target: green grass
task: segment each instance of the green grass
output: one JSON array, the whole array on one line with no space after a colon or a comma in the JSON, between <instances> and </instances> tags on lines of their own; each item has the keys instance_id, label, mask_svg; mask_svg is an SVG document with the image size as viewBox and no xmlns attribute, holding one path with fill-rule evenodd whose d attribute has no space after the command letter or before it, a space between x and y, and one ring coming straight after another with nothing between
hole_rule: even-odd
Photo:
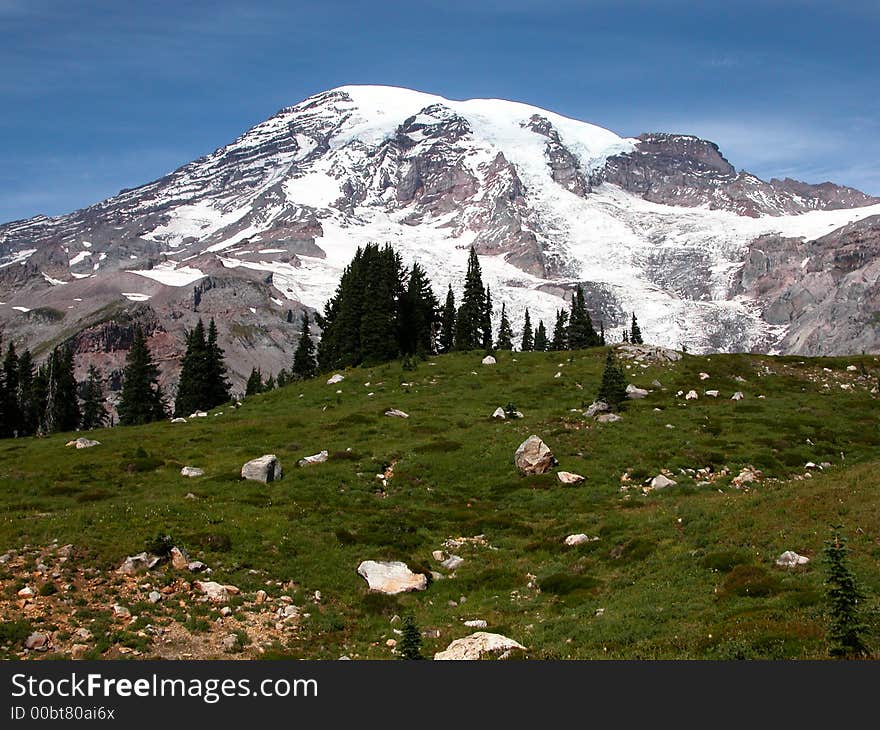
<instances>
[{"instance_id":1,"label":"green grass","mask_svg":"<svg viewBox=\"0 0 880 730\"><path fill-rule=\"evenodd\" d=\"M831 524L843 523L852 549L852 566L869 595L865 608L871 647L880 648L880 506L876 463L880 438L876 396L870 393L880 369L873 356L821 360L740 355L688 356L675 365L628 369L629 381L646 388L656 377L663 385L643 400L628 403L622 422L600 426L579 413L599 387L604 349L570 353L499 353L496 366L481 366L481 352L438 357L405 372L399 363L346 371L344 382L328 387L324 377L247 399L239 410L222 406L205 419L99 431L89 434L103 445L83 451L63 448L70 435L0 442L0 548L73 542L90 565L109 570L157 536L168 535L214 569L214 577L253 593L269 579L294 583L290 595L299 606L320 590L295 643L266 652L270 656L390 658L391 617L412 613L421 629L439 629L442 636L423 640L426 655L471 632L461 622L476 617L524 644L535 658L821 658L827 656L820 554ZM433 581L426 591L392 597L370 595L355 568L364 559L402 559L415 569L439 570L431 555L448 538L483 534L495 550L469 544L453 551L466 559L453 578ZM534 432L546 440L564 469L587 477L579 486L562 486L553 474L523 477L512 466L515 448ZM239 480L242 462L269 452L279 455L285 472L283 481L266 485ZM670 469L679 485L644 496L637 486L664 468ZM746 463L763 471L766 479L739 492L729 482ZM795 571L778 569L773 560L787 548L809 556L813 562ZM525 418L498 422L488 416L513 401ZM332 455L326 463L299 469L296 460L326 448ZM826 471L796 482L807 461L832 463ZM569 549L562 540L578 531L601 538ZM707 486L690 468L731 472ZM207 475L193 480L178 475L182 465L202 467ZM394 475L383 489L375 476L393 462ZM629 473L636 487L621 493L622 473ZM403 409L410 419L387 418L387 408ZM675 395L693 388L702 395L695 402ZM191 616L189 629L202 631L205 617ZM864 364L868 375L845 371L848 364ZM718 400L702 396L710 387L722 391ZM747 397L738 403L728 400L737 389Z\"/></svg>"}]
</instances>

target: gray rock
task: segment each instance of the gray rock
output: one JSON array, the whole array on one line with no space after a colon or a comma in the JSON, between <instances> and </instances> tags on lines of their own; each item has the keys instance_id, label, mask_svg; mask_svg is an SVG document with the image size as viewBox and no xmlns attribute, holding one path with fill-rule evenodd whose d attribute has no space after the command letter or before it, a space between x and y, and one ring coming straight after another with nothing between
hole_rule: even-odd
<instances>
[{"instance_id":1,"label":"gray rock","mask_svg":"<svg viewBox=\"0 0 880 730\"><path fill-rule=\"evenodd\" d=\"M405 563L395 561L387 562L367 560L360 563L357 572L366 580L371 591L384 593L390 595L416 590L425 590L427 586L427 580L424 574L412 572Z\"/></svg>"},{"instance_id":2,"label":"gray rock","mask_svg":"<svg viewBox=\"0 0 880 730\"><path fill-rule=\"evenodd\" d=\"M493 356L489 355L485 356L487 357L484 357L482 361L481 361L483 365L494 365L496 364L496 360Z\"/></svg>"},{"instance_id":3,"label":"gray rock","mask_svg":"<svg viewBox=\"0 0 880 730\"><path fill-rule=\"evenodd\" d=\"M40 632L36 632L29 635L25 641L25 648L29 650L43 652L47 651L50 646L50 639L48 634Z\"/></svg>"},{"instance_id":4,"label":"gray rock","mask_svg":"<svg viewBox=\"0 0 880 730\"><path fill-rule=\"evenodd\" d=\"M247 462L242 467L240 476L244 479L267 483L280 480L283 474L280 462L275 454L268 454Z\"/></svg>"},{"instance_id":5,"label":"gray rock","mask_svg":"<svg viewBox=\"0 0 880 730\"><path fill-rule=\"evenodd\" d=\"M143 552L136 555L130 556L125 559L119 568L117 572L128 575L132 575L153 568L161 559L157 556Z\"/></svg>"},{"instance_id":6,"label":"gray rock","mask_svg":"<svg viewBox=\"0 0 880 730\"><path fill-rule=\"evenodd\" d=\"M329 378L326 382L326 384L331 385L336 384L343 381L346 378L340 374L335 374Z\"/></svg>"},{"instance_id":7,"label":"gray rock","mask_svg":"<svg viewBox=\"0 0 880 730\"><path fill-rule=\"evenodd\" d=\"M90 448L101 444L101 442L83 437L76 438L78 439L70 441L65 444L67 446L75 446L76 449L81 449Z\"/></svg>"},{"instance_id":8,"label":"gray rock","mask_svg":"<svg viewBox=\"0 0 880 730\"><path fill-rule=\"evenodd\" d=\"M652 479L650 485L651 489L658 490L672 486L674 486L678 483L662 474L659 474Z\"/></svg>"},{"instance_id":9,"label":"gray rock","mask_svg":"<svg viewBox=\"0 0 880 730\"><path fill-rule=\"evenodd\" d=\"M599 423L614 423L623 420L621 416L617 414L613 413L604 413L597 416L595 420Z\"/></svg>"},{"instance_id":10,"label":"gray rock","mask_svg":"<svg viewBox=\"0 0 880 730\"><path fill-rule=\"evenodd\" d=\"M467 620L463 622L465 626L472 628L480 628L482 629L487 627L487 621L482 619L476 619L472 620Z\"/></svg>"},{"instance_id":11,"label":"gray rock","mask_svg":"<svg viewBox=\"0 0 880 730\"><path fill-rule=\"evenodd\" d=\"M410 418L408 414L398 409L390 409L385 412L385 416L401 418L405 419Z\"/></svg>"},{"instance_id":12,"label":"gray rock","mask_svg":"<svg viewBox=\"0 0 880 730\"><path fill-rule=\"evenodd\" d=\"M434 654L434 660L479 660L489 656L493 656L502 659L508 658L514 650L527 651L525 647L513 640L503 635L485 632L477 632L468 636L454 641L443 651Z\"/></svg>"},{"instance_id":13,"label":"gray rock","mask_svg":"<svg viewBox=\"0 0 880 730\"><path fill-rule=\"evenodd\" d=\"M574 473L566 471L557 471L557 477L560 482L564 484L576 484L585 480L584 476Z\"/></svg>"},{"instance_id":14,"label":"gray rock","mask_svg":"<svg viewBox=\"0 0 880 730\"><path fill-rule=\"evenodd\" d=\"M181 417L171 418L171 423L177 424L180 423L187 423L187 422L186 418Z\"/></svg>"},{"instance_id":15,"label":"gray rock","mask_svg":"<svg viewBox=\"0 0 880 730\"><path fill-rule=\"evenodd\" d=\"M644 398L649 395L649 391L645 389L639 388L632 384L629 384L626 389L627 397L630 399L640 399Z\"/></svg>"},{"instance_id":16,"label":"gray rock","mask_svg":"<svg viewBox=\"0 0 880 730\"><path fill-rule=\"evenodd\" d=\"M297 462L299 467L304 467L310 465L322 463L326 462L329 457L328 451L322 450L317 454L305 457Z\"/></svg>"},{"instance_id":17,"label":"gray rock","mask_svg":"<svg viewBox=\"0 0 880 730\"><path fill-rule=\"evenodd\" d=\"M744 394L740 391L736 391L731 398L731 400L736 401L742 400L744 398Z\"/></svg>"},{"instance_id":18,"label":"gray rock","mask_svg":"<svg viewBox=\"0 0 880 730\"><path fill-rule=\"evenodd\" d=\"M777 558L776 563L777 566L791 568L806 564L811 561L805 556L799 555L798 553L789 550L784 552Z\"/></svg>"},{"instance_id":19,"label":"gray rock","mask_svg":"<svg viewBox=\"0 0 880 730\"><path fill-rule=\"evenodd\" d=\"M524 474L533 475L545 473L558 463L547 445L537 435L532 435L518 447L514 456L515 466Z\"/></svg>"},{"instance_id":20,"label":"gray rock","mask_svg":"<svg viewBox=\"0 0 880 730\"><path fill-rule=\"evenodd\" d=\"M499 406L492 414L492 418L501 419L506 419L506 415L504 409Z\"/></svg>"},{"instance_id":21,"label":"gray rock","mask_svg":"<svg viewBox=\"0 0 880 730\"><path fill-rule=\"evenodd\" d=\"M594 401L586 410L584 415L588 418L592 418L598 414L609 410L609 405L602 401Z\"/></svg>"},{"instance_id":22,"label":"gray rock","mask_svg":"<svg viewBox=\"0 0 880 730\"><path fill-rule=\"evenodd\" d=\"M449 571L454 571L464 563L464 559L459 556L455 555L450 555L449 557L440 563L441 567Z\"/></svg>"},{"instance_id":23,"label":"gray rock","mask_svg":"<svg viewBox=\"0 0 880 730\"><path fill-rule=\"evenodd\" d=\"M185 477L199 477L204 475L204 470L200 468L188 466L184 466L181 470L180 474Z\"/></svg>"},{"instance_id":24,"label":"gray rock","mask_svg":"<svg viewBox=\"0 0 880 730\"><path fill-rule=\"evenodd\" d=\"M155 604L159 603L162 599L162 594L157 591L153 590L148 595L148 599L150 603Z\"/></svg>"},{"instance_id":25,"label":"gray rock","mask_svg":"<svg viewBox=\"0 0 880 730\"><path fill-rule=\"evenodd\" d=\"M239 641L238 637L234 634L229 634L221 640L221 646L225 652L235 652L239 647Z\"/></svg>"}]
</instances>

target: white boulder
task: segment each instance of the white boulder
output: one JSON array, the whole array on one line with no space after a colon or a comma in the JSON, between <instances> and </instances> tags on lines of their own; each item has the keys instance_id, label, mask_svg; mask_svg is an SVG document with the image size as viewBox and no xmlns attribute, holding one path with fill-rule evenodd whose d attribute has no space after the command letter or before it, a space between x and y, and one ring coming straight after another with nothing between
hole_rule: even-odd
<instances>
[{"instance_id":1,"label":"white boulder","mask_svg":"<svg viewBox=\"0 0 880 730\"><path fill-rule=\"evenodd\" d=\"M388 562L367 560L360 563L357 572L366 580L371 591L392 595L415 590L425 590L427 586L427 579L424 574L412 572L405 563L397 561Z\"/></svg>"},{"instance_id":2,"label":"white boulder","mask_svg":"<svg viewBox=\"0 0 880 730\"><path fill-rule=\"evenodd\" d=\"M650 485L651 489L656 490L663 489L677 484L678 483L662 474L659 474L652 479Z\"/></svg>"},{"instance_id":3,"label":"white boulder","mask_svg":"<svg viewBox=\"0 0 880 730\"><path fill-rule=\"evenodd\" d=\"M204 475L204 470L200 468L188 466L184 466L181 470L180 474L185 477L199 477Z\"/></svg>"},{"instance_id":4,"label":"white boulder","mask_svg":"<svg viewBox=\"0 0 880 730\"><path fill-rule=\"evenodd\" d=\"M489 355L485 356L487 357L484 357L482 361L481 361L483 365L492 365L496 364L496 360L493 356Z\"/></svg>"},{"instance_id":5,"label":"white boulder","mask_svg":"<svg viewBox=\"0 0 880 730\"><path fill-rule=\"evenodd\" d=\"M543 474L550 470L557 462L548 446L536 435L532 435L517 448L514 457L514 461L517 468L525 474Z\"/></svg>"},{"instance_id":6,"label":"white boulder","mask_svg":"<svg viewBox=\"0 0 880 730\"><path fill-rule=\"evenodd\" d=\"M811 561L805 556L800 555L793 551L789 550L784 552L777 558L776 563L777 566L790 568L805 564Z\"/></svg>"},{"instance_id":7,"label":"white boulder","mask_svg":"<svg viewBox=\"0 0 880 730\"><path fill-rule=\"evenodd\" d=\"M314 464L324 463L328 460L329 454L327 450L322 450L317 454L305 457L297 462L298 466L302 467Z\"/></svg>"},{"instance_id":8,"label":"white boulder","mask_svg":"<svg viewBox=\"0 0 880 730\"><path fill-rule=\"evenodd\" d=\"M507 659L514 650L527 651L525 647L513 640L503 635L480 631L463 638L454 641L443 651L434 654L434 660L479 660L489 656L495 656L500 659Z\"/></svg>"},{"instance_id":9,"label":"white boulder","mask_svg":"<svg viewBox=\"0 0 880 730\"><path fill-rule=\"evenodd\" d=\"M385 416L401 418L407 419L409 416L408 414L398 409L390 409L385 412Z\"/></svg>"},{"instance_id":10,"label":"white boulder","mask_svg":"<svg viewBox=\"0 0 880 730\"><path fill-rule=\"evenodd\" d=\"M241 475L242 479L257 481L264 483L280 480L283 474L280 462L275 454L268 454L247 462L241 467Z\"/></svg>"},{"instance_id":11,"label":"white boulder","mask_svg":"<svg viewBox=\"0 0 880 730\"><path fill-rule=\"evenodd\" d=\"M329 385L337 384L337 383L341 382L346 378L340 374L335 374L329 378L326 382Z\"/></svg>"},{"instance_id":12,"label":"white boulder","mask_svg":"<svg viewBox=\"0 0 880 730\"><path fill-rule=\"evenodd\" d=\"M641 399L646 397L649 393L649 391L645 389L639 388L633 384L629 384L626 389L627 397L630 399Z\"/></svg>"},{"instance_id":13,"label":"white boulder","mask_svg":"<svg viewBox=\"0 0 880 730\"><path fill-rule=\"evenodd\" d=\"M584 476L575 473L564 471L559 471L556 476L560 482L564 484L576 484L585 480Z\"/></svg>"}]
</instances>

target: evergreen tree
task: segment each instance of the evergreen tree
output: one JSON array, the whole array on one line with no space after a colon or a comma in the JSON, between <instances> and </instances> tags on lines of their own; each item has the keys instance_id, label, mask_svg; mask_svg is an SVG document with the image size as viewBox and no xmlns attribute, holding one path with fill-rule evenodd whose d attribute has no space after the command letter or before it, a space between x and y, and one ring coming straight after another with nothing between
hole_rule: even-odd
<instances>
[{"instance_id":1,"label":"evergreen tree","mask_svg":"<svg viewBox=\"0 0 880 730\"><path fill-rule=\"evenodd\" d=\"M77 386L74 375L73 353L71 346L60 346L55 348L49 357L47 369L47 394L45 412L45 428L48 433L75 430L80 424L80 412L77 395Z\"/></svg>"},{"instance_id":2,"label":"evergreen tree","mask_svg":"<svg viewBox=\"0 0 880 730\"><path fill-rule=\"evenodd\" d=\"M622 337L622 342L625 343L629 343L629 334L628 330L624 329Z\"/></svg>"},{"instance_id":3,"label":"evergreen tree","mask_svg":"<svg viewBox=\"0 0 880 730\"><path fill-rule=\"evenodd\" d=\"M828 637L831 644L830 655L837 658L847 658L864 656L869 653L862 637L867 628L860 618L858 605L864 596L848 566L848 547L845 539L840 533L840 528L835 526L831 539L826 542L823 551L826 568L826 593L830 615L830 623Z\"/></svg>"},{"instance_id":4,"label":"evergreen tree","mask_svg":"<svg viewBox=\"0 0 880 730\"><path fill-rule=\"evenodd\" d=\"M126 359L121 395L118 409L120 425L138 425L166 418L167 414L163 394L158 383L159 371L151 356L142 327L136 326L133 342Z\"/></svg>"},{"instance_id":5,"label":"evergreen tree","mask_svg":"<svg viewBox=\"0 0 880 730\"><path fill-rule=\"evenodd\" d=\"M400 302L405 291L402 283L403 267L399 256L390 246L386 246L368 259L366 266L367 274L364 286L364 305L362 309L360 340L361 349L360 362L371 364L387 361L398 356L401 350L399 338L400 310Z\"/></svg>"},{"instance_id":6,"label":"evergreen tree","mask_svg":"<svg viewBox=\"0 0 880 730\"><path fill-rule=\"evenodd\" d=\"M4 418L0 423L0 436L5 437L12 436L21 431L22 421L18 396L18 378L19 360L13 343L10 342L3 360L2 373L2 381L3 385L2 392L3 402L2 406Z\"/></svg>"},{"instance_id":7,"label":"evergreen tree","mask_svg":"<svg viewBox=\"0 0 880 730\"><path fill-rule=\"evenodd\" d=\"M618 408L627 398L626 386L627 388L626 377L623 370L617 363L612 352L609 348L607 355L601 383L599 390L596 397L596 401L603 401L612 408Z\"/></svg>"},{"instance_id":8,"label":"evergreen tree","mask_svg":"<svg viewBox=\"0 0 880 730\"><path fill-rule=\"evenodd\" d=\"M521 351L525 352L535 350L535 346L529 310L525 309L524 323L521 341Z\"/></svg>"},{"instance_id":9,"label":"evergreen tree","mask_svg":"<svg viewBox=\"0 0 880 730\"><path fill-rule=\"evenodd\" d=\"M33 430L29 433L34 434L42 434L47 432L45 421L46 408L48 389L48 379L47 364L43 363L37 370L33 382L31 405L31 411L33 419Z\"/></svg>"},{"instance_id":10,"label":"evergreen tree","mask_svg":"<svg viewBox=\"0 0 880 730\"><path fill-rule=\"evenodd\" d=\"M245 396L255 395L261 393L263 389L263 383L261 373L259 369L253 368L251 373L246 383Z\"/></svg>"},{"instance_id":11,"label":"evergreen tree","mask_svg":"<svg viewBox=\"0 0 880 730\"><path fill-rule=\"evenodd\" d=\"M450 283L440 319L439 352L444 353L450 352L455 348L456 316L455 298Z\"/></svg>"},{"instance_id":12,"label":"evergreen tree","mask_svg":"<svg viewBox=\"0 0 880 730\"><path fill-rule=\"evenodd\" d=\"M634 344L643 344L642 335L634 312L632 315L630 335L630 341Z\"/></svg>"},{"instance_id":13,"label":"evergreen tree","mask_svg":"<svg viewBox=\"0 0 880 730\"><path fill-rule=\"evenodd\" d=\"M413 355L424 357L436 352L436 344L438 324L438 304L425 271L415 262L410 271L404 296L400 302L399 331L398 336L401 352L404 356Z\"/></svg>"},{"instance_id":14,"label":"evergreen tree","mask_svg":"<svg viewBox=\"0 0 880 730\"><path fill-rule=\"evenodd\" d=\"M268 392L276 388L276 383L274 378L271 374L263 384L262 389L263 392Z\"/></svg>"},{"instance_id":15,"label":"evergreen tree","mask_svg":"<svg viewBox=\"0 0 880 730\"><path fill-rule=\"evenodd\" d=\"M600 322L600 327L599 342L600 346L606 346L606 341L604 327L604 322Z\"/></svg>"},{"instance_id":16,"label":"evergreen tree","mask_svg":"<svg viewBox=\"0 0 880 730\"><path fill-rule=\"evenodd\" d=\"M299 380L314 377L317 371L317 363L315 357L315 346L311 338L310 331L310 323L308 314L304 311L301 316L301 333L297 348L294 355L291 373L293 378ZM280 378L279 372L279 385L281 385Z\"/></svg>"},{"instance_id":17,"label":"evergreen tree","mask_svg":"<svg viewBox=\"0 0 880 730\"><path fill-rule=\"evenodd\" d=\"M549 347L550 350L558 351L568 349L568 333L567 329L568 313L564 310L557 310L556 319L552 341Z\"/></svg>"},{"instance_id":18,"label":"evergreen tree","mask_svg":"<svg viewBox=\"0 0 880 730\"><path fill-rule=\"evenodd\" d=\"M599 345L599 338L595 331L590 317L586 307L584 293L582 288L579 284L572 299L568 328L568 349L582 349Z\"/></svg>"},{"instance_id":19,"label":"evergreen tree","mask_svg":"<svg viewBox=\"0 0 880 730\"><path fill-rule=\"evenodd\" d=\"M225 354L218 342L218 331L213 317L209 324L206 342L206 356L207 360L206 371L206 404L202 410L211 409L230 400L231 394L231 385L226 376Z\"/></svg>"},{"instance_id":20,"label":"evergreen tree","mask_svg":"<svg viewBox=\"0 0 880 730\"><path fill-rule=\"evenodd\" d=\"M486 322L486 314L489 309L485 290L483 286L479 261L475 249L471 246L461 305L458 310L456 318L455 350L475 350L485 345L484 329Z\"/></svg>"},{"instance_id":21,"label":"evergreen tree","mask_svg":"<svg viewBox=\"0 0 880 730\"><path fill-rule=\"evenodd\" d=\"M425 658L421 652L422 640L420 631L411 615L407 615L404 619L400 649L401 660L421 660Z\"/></svg>"},{"instance_id":22,"label":"evergreen tree","mask_svg":"<svg viewBox=\"0 0 880 730\"><path fill-rule=\"evenodd\" d=\"M183 417L197 411L209 409L207 392L208 384L208 352L203 322L200 318L194 328L186 334L186 351L182 359L177 393L174 406L174 416Z\"/></svg>"},{"instance_id":23,"label":"evergreen tree","mask_svg":"<svg viewBox=\"0 0 880 730\"><path fill-rule=\"evenodd\" d=\"M89 368L82 411L81 429L88 430L104 427L108 423L109 415L105 407L103 387L100 374L94 365Z\"/></svg>"},{"instance_id":24,"label":"evergreen tree","mask_svg":"<svg viewBox=\"0 0 880 730\"><path fill-rule=\"evenodd\" d=\"M18 382L18 390L16 397L18 412L20 416L19 427L19 435L34 435L37 431L44 406L42 402L37 399L34 391L35 369L31 353L26 348L19 357L17 370Z\"/></svg>"},{"instance_id":25,"label":"evergreen tree","mask_svg":"<svg viewBox=\"0 0 880 730\"><path fill-rule=\"evenodd\" d=\"M493 350L492 318L493 308L490 289L487 285L485 292L482 320L481 346L487 353Z\"/></svg>"},{"instance_id":26,"label":"evergreen tree","mask_svg":"<svg viewBox=\"0 0 880 730\"><path fill-rule=\"evenodd\" d=\"M291 377L289 372L285 368L281 368L278 373L276 377L277 385L280 388L285 386L291 381Z\"/></svg>"},{"instance_id":27,"label":"evergreen tree","mask_svg":"<svg viewBox=\"0 0 880 730\"><path fill-rule=\"evenodd\" d=\"M542 352L548 350L548 343L546 329L542 319L540 320L534 336L534 350Z\"/></svg>"},{"instance_id":28,"label":"evergreen tree","mask_svg":"<svg viewBox=\"0 0 880 730\"><path fill-rule=\"evenodd\" d=\"M503 302L502 307L497 344L499 350L513 350L513 341L512 343L513 334L511 326L507 318L506 311L506 304Z\"/></svg>"}]
</instances>

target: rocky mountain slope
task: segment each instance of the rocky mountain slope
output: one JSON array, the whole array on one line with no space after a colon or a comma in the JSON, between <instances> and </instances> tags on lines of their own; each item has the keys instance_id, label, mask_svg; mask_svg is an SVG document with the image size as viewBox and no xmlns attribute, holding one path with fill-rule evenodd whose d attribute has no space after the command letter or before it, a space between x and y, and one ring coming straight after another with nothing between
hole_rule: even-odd
<instances>
[{"instance_id":1,"label":"rocky mountain slope","mask_svg":"<svg viewBox=\"0 0 880 730\"><path fill-rule=\"evenodd\" d=\"M215 317L237 383L256 365L271 373L288 364L298 333L298 312L322 307L357 246L373 241L393 243L408 263L417 259L427 270L439 294L462 281L469 246L476 246L500 313L502 300L519 328L525 307L548 323L578 282L584 286L593 318L618 337L631 311L637 311L645 335L656 343L698 351L747 350L825 354L876 349L874 257L880 201L850 188L757 178L732 168L713 143L690 136L652 133L628 140L602 128L523 104L497 100L454 101L400 88L347 86L318 94L269 118L232 143L153 182L65 216L32 219L0 225L0 325L6 337L45 353L52 344L74 338L81 370L93 361L111 372L120 368L134 319L145 323L170 380L182 348L182 333L200 317Z\"/></svg>"}]
</instances>

